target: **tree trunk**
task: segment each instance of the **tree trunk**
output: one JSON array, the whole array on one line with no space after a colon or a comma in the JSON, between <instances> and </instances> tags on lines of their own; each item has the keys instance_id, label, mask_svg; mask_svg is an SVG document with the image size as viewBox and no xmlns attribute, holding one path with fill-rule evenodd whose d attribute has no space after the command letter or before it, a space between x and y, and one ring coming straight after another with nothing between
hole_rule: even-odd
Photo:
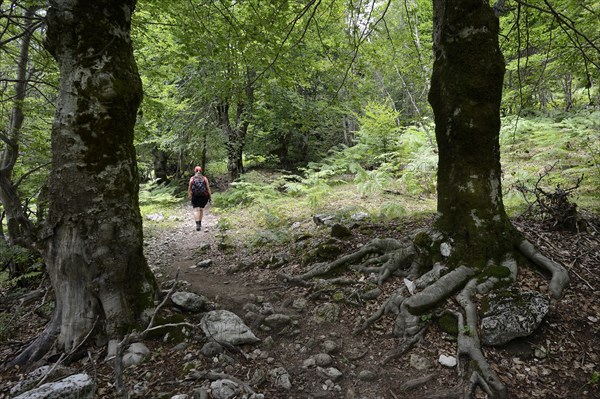
<instances>
[{"instance_id":1,"label":"tree trunk","mask_svg":"<svg viewBox=\"0 0 600 399\"><path fill-rule=\"evenodd\" d=\"M436 228L452 240L454 249L451 257L464 264L482 267L489 258L503 255L511 250L513 230L506 215L502 199L499 141L500 121L500 107L504 69L504 60L498 45L499 22L492 9L482 0L464 0L458 1L434 0L434 62L429 100L434 111L439 155L437 186L439 216L436 223Z\"/></svg>"},{"instance_id":2,"label":"tree trunk","mask_svg":"<svg viewBox=\"0 0 600 399\"><path fill-rule=\"evenodd\" d=\"M27 74L30 43L36 26L33 19L37 7L28 7L24 13L25 28L21 40L16 80L14 87L15 92L14 101L9 120L8 132L6 136L2 135L2 139L5 143L5 148L1 155L0 174L0 201L5 209L8 238L10 244L30 245L33 241L33 226L24 213L17 189L12 179L12 172L18 156L21 137L21 129L24 121L23 102L25 101L28 82Z\"/></svg>"},{"instance_id":3,"label":"tree trunk","mask_svg":"<svg viewBox=\"0 0 600 399\"><path fill-rule=\"evenodd\" d=\"M42 357L56 337L57 350L68 352L77 348L89 334L100 345L109 337L115 338L136 326L142 313L153 306L156 283L143 254L142 225L138 202L138 176L133 138L133 128L142 93L141 83L133 55L130 37L130 23L135 0L106 1L58 0L52 2L47 14L48 31L46 45L60 66L59 96L52 133L53 164L50 179L48 224L45 231L44 257L56 296L56 307L51 321L42 335L12 363L25 363Z\"/></svg>"},{"instance_id":4,"label":"tree trunk","mask_svg":"<svg viewBox=\"0 0 600 399\"><path fill-rule=\"evenodd\" d=\"M564 77L564 82L565 104L565 111L569 112L572 110L573 106L573 98L572 93L573 95L572 74L570 73L566 73Z\"/></svg>"},{"instance_id":5,"label":"tree trunk","mask_svg":"<svg viewBox=\"0 0 600 399\"><path fill-rule=\"evenodd\" d=\"M169 158L169 154L165 151L161 150L155 146L152 150L153 162L153 166L155 175L155 179L160 183L168 183L168 171L169 167L168 164Z\"/></svg>"},{"instance_id":6,"label":"tree trunk","mask_svg":"<svg viewBox=\"0 0 600 399\"><path fill-rule=\"evenodd\" d=\"M248 69L245 74L246 78L246 83L244 89L244 97L235 98L235 117L232 123L230 119L230 107L233 101L227 97L220 100L216 108L217 117L219 125L224 135L227 139L228 173L230 181L233 181L240 177L243 172L243 152L245 145L245 138L250 124L250 120L254 101L254 85L255 73Z\"/></svg>"}]
</instances>

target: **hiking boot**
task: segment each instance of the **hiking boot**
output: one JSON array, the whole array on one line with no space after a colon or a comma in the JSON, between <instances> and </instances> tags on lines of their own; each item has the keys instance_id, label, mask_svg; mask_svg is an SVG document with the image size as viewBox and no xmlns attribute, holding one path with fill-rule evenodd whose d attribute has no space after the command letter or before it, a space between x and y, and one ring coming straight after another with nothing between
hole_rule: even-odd
<instances>
[{"instance_id":1,"label":"hiking boot","mask_svg":"<svg viewBox=\"0 0 600 399\"><path fill-rule=\"evenodd\" d=\"M196 231L200 231L201 229L201 221L196 221Z\"/></svg>"}]
</instances>

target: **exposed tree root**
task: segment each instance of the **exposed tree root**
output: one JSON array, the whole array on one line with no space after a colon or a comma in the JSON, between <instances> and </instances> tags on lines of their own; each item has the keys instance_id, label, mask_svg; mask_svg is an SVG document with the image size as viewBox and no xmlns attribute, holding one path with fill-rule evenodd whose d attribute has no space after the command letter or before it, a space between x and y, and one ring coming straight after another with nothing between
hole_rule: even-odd
<instances>
[{"instance_id":1,"label":"exposed tree root","mask_svg":"<svg viewBox=\"0 0 600 399\"><path fill-rule=\"evenodd\" d=\"M562 297L563 291L569 283L570 279L568 273L564 267L548 258L542 254L527 240L522 240L518 246L520 252L537 266L551 274L551 280L549 286L551 292L554 298L558 299Z\"/></svg>"},{"instance_id":2,"label":"exposed tree root","mask_svg":"<svg viewBox=\"0 0 600 399\"><path fill-rule=\"evenodd\" d=\"M466 324L462 314L458 312L458 337L457 342L458 364L459 375L466 377L470 372L469 383L465 388L464 398L472 398L478 385L491 397L494 398L505 399L507 396L507 389L490 367L481 350L481 346L477 330L478 317L476 307L471 298L476 289L477 283L477 279L472 279L457 296L456 298L463 309L466 316Z\"/></svg>"},{"instance_id":3,"label":"exposed tree root","mask_svg":"<svg viewBox=\"0 0 600 399\"><path fill-rule=\"evenodd\" d=\"M328 263L319 263L300 276L279 275L289 283L313 286L319 295L332 291L331 284L348 284L348 278L338 277L328 280L324 278L344 269L366 274L376 274L377 283L381 285L392 275L410 277L413 281L405 279L405 285L397 288L369 318L357 324L354 334L363 332L385 315L395 315L394 335L400 338L398 347L384 356L381 362L386 363L402 355L422 339L427 330L427 325L421 316L433 311L453 295L463 311L449 311L457 316L458 329L457 346L458 372L462 382L439 397L472 399L479 388L493 399L507 399L507 389L489 365L482 351L478 331L478 317L477 308L472 298L475 293L485 294L498 287L513 283L517 277L517 262L511 253L507 253L499 266L490 259L485 266L456 265L451 268L442 263L434 263L427 272L422 273L423 267L435 259L448 259L444 239L440 233L430 232L423 235L417 235L413 244L403 244L393 239L375 239L355 252ZM522 240L515 248L540 268L551 274L550 290L555 299L560 297L569 281L567 271L560 265L544 256L527 240ZM361 296L354 290L351 295L361 301ZM317 282L307 283L314 277L318 277ZM436 313L443 313L444 309L437 309Z\"/></svg>"},{"instance_id":4,"label":"exposed tree root","mask_svg":"<svg viewBox=\"0 0 600 399\"><path fill-rule=\"evenodd\" d=\"M411 261L416 253L413 245L403 246L398 240L392 239L375 239L355 252L328 263L317 263L309 270L303 274L298 276L293 276L282 273L278 273L278 277L291 283L301 285L305 285L306 280L317 277L330 275L343 268L353 265L351 269L357 271L365 273L379 273L378 283L381 284L396 271L401 270L401 267L406 265L406 262ZM383 265L376 267L372 265L378 263ZM368 258L375 256L375 258Z\"/></svg>"},{"instance_id":5,"label":"exposed tree root","mask_svg":"<svg viewBox=\"0 0 600 399\"><path fill-rule=\"evenodd\" d=\"M43 332L24 350L8 363L9 367L20 365L31 364L43 358L48 353L49 353L52 347L55 343L59 333L60 327L58 320L60 319L56 313L53 318L46 326Z\"/></svg>"}]
</instances>

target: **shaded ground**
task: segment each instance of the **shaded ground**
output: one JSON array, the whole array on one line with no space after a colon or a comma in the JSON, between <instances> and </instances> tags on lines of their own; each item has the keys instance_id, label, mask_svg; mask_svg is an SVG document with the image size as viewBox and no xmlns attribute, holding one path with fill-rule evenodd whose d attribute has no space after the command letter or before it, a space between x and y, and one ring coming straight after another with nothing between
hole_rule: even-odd
<instances>
[{"instance_id":1,"label":"shaded ground","mask_svg":"<svg viewBox=\"0 0 600 399\"><path fill-rule=\"evenodd\" d=\"M455 343L435 326L430 327L423 343L404 356L382 366L380 360L382 355L396 346L398 341L392 336L393 318L385 317L372 328L357 337L351 333L356 323L372 314L401 280L394 277L383 286L383 294L361 306L352 305L334 289L315 293L304 287L291 287L276 278L276 273L282 270L289 274L298 274L309 268L300 261L317 244L327 239L330 228L308 221L295 229L295 241L282 248L266 244L259 247L248 247L245 242L234 242L235 248L224 248L216 226L217 218L208 210L203 223L204 231L196 232L187 207L179 209L176 226L147 238L146 251L150 265L166 290L179 269L180 288L201 294L214 301L215 306L233 311L245 320L262 342L241 347L242 352L230 351L226 360L206 357L199 353L204 341L198 334L188 339L186 348L174 351L175 343L166 342L162 336L146 342L152 351L151 359L125 371L125 382L130 387L138 386L138 393L131 397L168 398L176 394L191 394L194 388L210 385L208 380L190 378L190 369L219 371L248 383L259 369L267 373L279 365L289 371L292 387L289 391L279 388L269 379L255 386L254 390L268 398L361 398L372 399L419 398L437 393L441 396L458 382L455 370L442 367L437 360L440 355L454 355ZM485 348L485 353L502 380L508 386L510 398L600 398L600 385L597 380L600 368L600 239L598 230L578 234L550 232L528 222L515 221L516 225L549 257L560 262L570 270L572 282L564 298L551 304L550 312L536 334L502 348ZM416 226L428 224L427 220L408 220L399 224L373 225L364 222L352 229L353 236L342 244L344 251L351 252L374 237L401 237ZM73 366L98 377L99 398L112 398L113 373L110 364L103 362L105 352L100 348ZM246 317L249 308L266 306L270 304L275 311L293 317L293 326L280 331L265 331ZM22 327L12 341L2 346L0 360L5 360L42 328L44 319L28 310L22 310ZM331 381L303 363L311 357L324 352L327 341L336 342L338 349L331 354L333 361L328 367L335 367L344 374L339 380ZM521 268L518 285L547 293L547 281L531 269ZM313 316L315 308L324 303L336 303L340 310L339 320L333 323L317 323ZM9 397L7 391L19 377L18 370L3 370L0 382L0 399ZM428 376L429 381L413 391L406 384ZM195 268L199 261L212 260L211 267ZM184 315L187 321L196 323L202 315ZM417 370L418 361L429 366ZM355 287L362 287L365 281L355 281ZM173 307L166 312L178 313Z\"/></svg>"}]
</instances>

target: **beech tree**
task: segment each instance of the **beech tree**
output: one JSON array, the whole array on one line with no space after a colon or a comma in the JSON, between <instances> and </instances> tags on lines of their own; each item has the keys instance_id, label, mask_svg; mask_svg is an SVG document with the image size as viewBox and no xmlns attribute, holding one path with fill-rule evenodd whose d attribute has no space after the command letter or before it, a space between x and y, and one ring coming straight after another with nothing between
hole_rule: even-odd
<instances>
[{"instance_id":1,"label":"beech tree","mask_svg":"<svg viewBox=\"0 0 600 399\"><path fill-rule=\"evenodd\" d=\"M133 143L133 129L142 94L142 88L132 50L130 35L131 16L136 0L104 0L91 2L83 0L53 0L48 10L46 46L60 66L59 94L52 132L52 166L49 184L49 216L38 233L37 245L43 255L55 294L55 307L53 315L42 334L25 350L13 360L12 364L23 364L41 358L56 344L56 350L73 356L92 339L101 344L108 338L117 337L136 325L145 311L153 306L156 283L143 254L142 239L142 224L138 203L138 174Z\"/></svg>"},{"instance_id":2,"label":"beech tree","mask_svg":"<svg viewBox=\"0 0 600 399\"><path fill-rule=\"evenodd\" d=\"M414 283L415 293L404 287L398 289L373 316L359 325L356 332L361 332L386 313L396 313L395 334L401 339L398 348L386 356L384 361L388 361L404 353L422 337L427 323L421 316L443 306L447 298L454 297L461 308L460 312L446 310L455 315L458 333L457 348L460 375L464 378L464 384L458 388L457 396L471 398L479 386L493 398L507 398L507 389L487 362L481 348L478 333L478 314L474 296L476 292L485 294L498 288L512 285L517 277L519 253L552 276L548 289L553 297L560 298L569 280L566 270L540 253L512 227L505 211L502 198L499 142L500 108L504 70L504 60L498 45L499 21L492 8L483 0L434 0L434 62L429 99L434 112L439 153L437 197L438 216L430 229L415 233L410 243L405 244L393 239L376 239L355 252L329 263L318 264L300 276L280 275L290 282L302 282L313 277L326 275L339 268L349 267L360 272L379 274L378 283L383 284L391 274L406 277Z\"/></svg>"}]
</instances>

